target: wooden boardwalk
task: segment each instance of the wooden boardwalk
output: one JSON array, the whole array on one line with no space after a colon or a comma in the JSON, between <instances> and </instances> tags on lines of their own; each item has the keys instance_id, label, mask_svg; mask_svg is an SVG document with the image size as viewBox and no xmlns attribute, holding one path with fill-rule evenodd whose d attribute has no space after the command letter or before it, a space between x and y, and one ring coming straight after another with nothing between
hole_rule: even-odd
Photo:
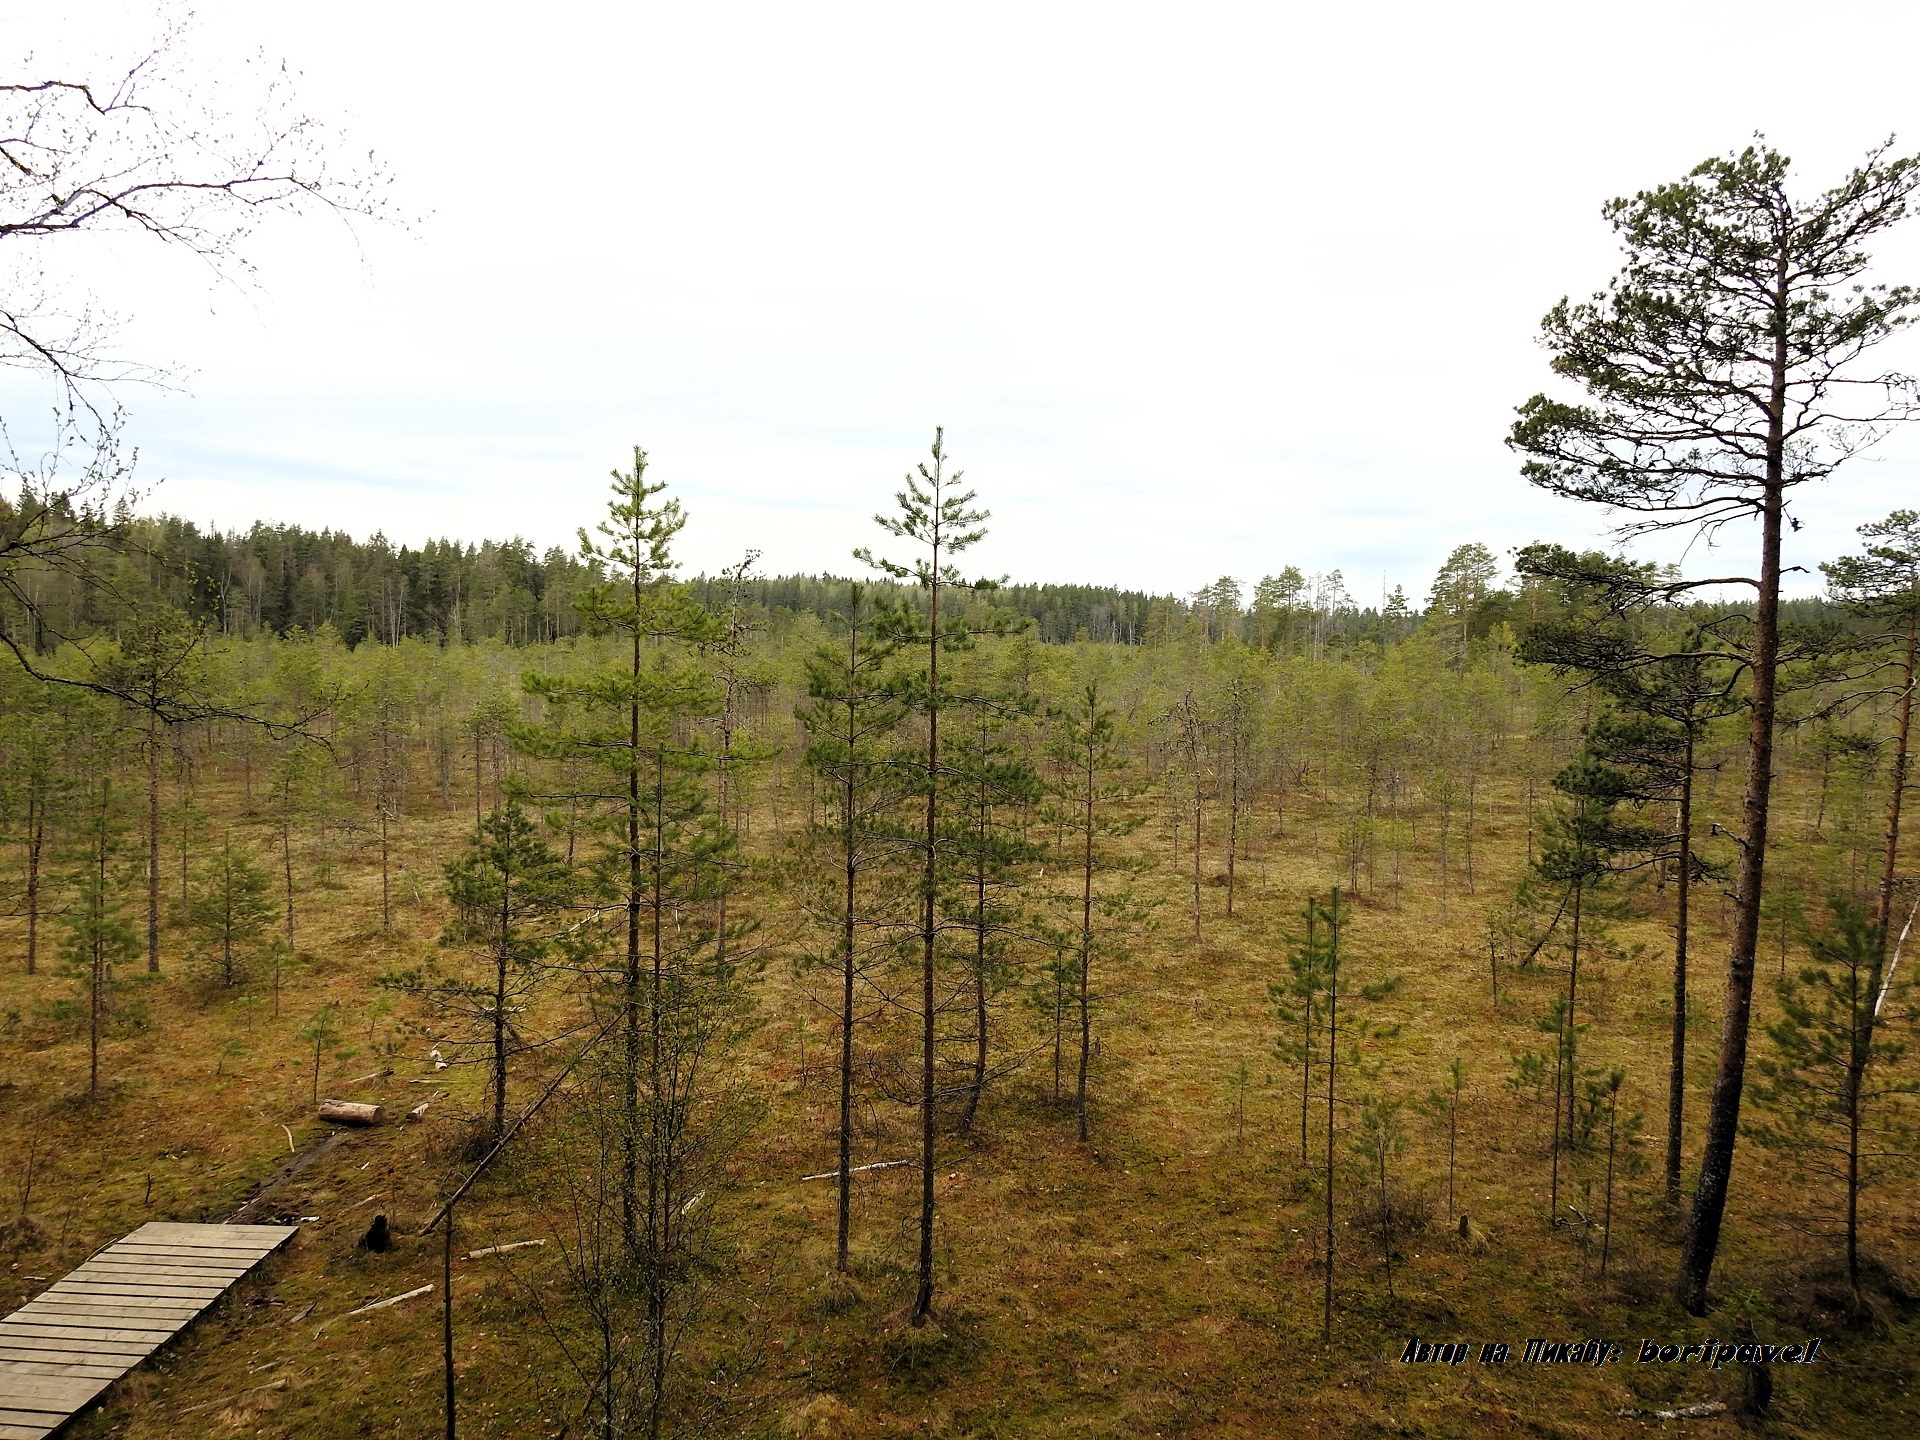
<instances>
[{"instance_id":1,"label":"wooden boardwalk","mask_svg":"<svg viewBox=\"0 0 1920 1440\"><path fill-rule=\"evenodd\" d=\"M298 1227L277 1225L184 1224L151 1222L102 1250L23 1307L0 1320L0 1440L38 1440L49 1435L188 1324L258 1262L287 1241Z\"/></svg>"}]
</instances>

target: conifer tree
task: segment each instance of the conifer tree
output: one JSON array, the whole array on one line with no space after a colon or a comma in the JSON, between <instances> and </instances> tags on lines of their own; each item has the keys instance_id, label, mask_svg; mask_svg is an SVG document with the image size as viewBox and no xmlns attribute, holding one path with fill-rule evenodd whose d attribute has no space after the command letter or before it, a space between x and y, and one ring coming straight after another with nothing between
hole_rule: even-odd
<instances>
[{"instance_id":1,"label":"conifer tree","mask_svg":"<svg viewBox=\"0 0 1920 1440\"><path fill-rule=\"evenodd\" d=\"M1042 788L1013 731L1026 708L1017 694L996 694L984 689L968 696L946 733L943 782L948 791L948 876L943 899L950 929L960 933L967 987L973 1000L972 1069L958 1123L962 1134L970 1133L989 1074L993 999L1006 986L1012 969L1011 955L1020 936L1019 913L1011 897L1029 863L1044 854L1044 849L1026 839L1015 816L1036 800Z\"/></svg>"},{"instance_id":2,"label":"conifer tree","mask_svg":"<svg viewBox=\"0 0 1920 1440\"><path fill-rule=\"evenodd\" d=\"M1298 1067L1300 1074L1300 1166L1306 1167L1309 1160L1309 1120L1312 1097L1313 1066L1322 1052L1320 1033L1324 1026L1324 1002L1331 933L1323 924L1324 911L1315 897L1310 897L1302 914L1304 934L1289 937L1294 946L1288 957L1289 975L1285 981L1268 985L1269 1001L1282 1028L1274 1041L1274 1053L1285 1064Z\"/></svg>"},{"instance_id":3,"label":"conifer tree","mask_svg":"<svg viewBox=\"0 0 1920 1440\"><path fill-rule=\"evenodd\" d=\"M637 1297L630 1344L639 1375L633 1410L640 1433L658 1436L675 1406L677 1341L705 1293L697 1272L707 1215L723 1179L713 1168L734 1134L731 1106L711 1103L726 1092L724 1057L744 1025L749 958L721 945L713 920L717 891L734 859L737 838L711 811L714 746L708 728L725 698L702 653L722 637L716 620L673 576L672 541L686 520L677 500L658 501L664 485L646 480L646 454L636 446L632 471L614 473L607 516L593 536L581 530L580 554L609 577L578 598L577 609L594 628L620 637L621 660L583 674L529 674L526 688L549 706L549 724L514 727L516 742L586 782L583 793L539 792L548 803L576 798L589 806L601 841L591 866L595 908L612 943L611 954L585 960L612 1015L616 1051L599 1069L608 1092L587 1106L591 1125L606 1125L620 1252L615 1270L593 1270L586 1280L626 1287ZM736 938L748 927L730 920Z\"/></svg>"},{"instance_id":4,"label":"conifer tree","mask_svg":"<svg viewBox=\"0 0 1920 1440\"><path fill-rule=\"evenodd\" d=\"M924 721L926 741L915 773L925 820L920 832L921 1072L921 1205L916 1294L911 1314L914 1327L924 1326L931 1312L934 1287L934 1250L938 1018L941 1005L937 990L938 900L948 844L943 830L941 719L954 700L951 681L941 678L941 653L964 647L971 633L963 618L942 614L942 601L951 593L992 589L993 581L966 582L950 559L983 540L989 512L972 508L977 492L960 489L962 472L948 472L943 430L937 428L929 458L905 476L905 488L896 493L897 514L873 517L886 533L909 544L913 553L908 563L877 556L864 546L854 556L897 581L917 586L925 598L925 616L900 612L901 627L894 636L902 647L920 648L926 660L902 694Z\"/></svg>"},{"instance_id":5,"label":"conifer tree","mask_svg":"<svg viewBox=\"0 0 1920 1440\"><path fill-rule=\"evenodd\" d=\"M61 836L60 821L71 814L78 778L70 761L81 745L87 707L76 707L47 687L12 672L0 685L0 804L10 825L17 826L21 873L20 888L24 927L24 965L28 976L39 970L42 919L48 910L49 883Z\"/></svg>"},{"instance_id":6,"label":"conifer tree","mask_svg":"<svg viewBox=\"0 0 1920 1440\"><path fill-rule=\"evenodd\" d=\"M1913 381L1895 374L1852 374L1863 355L1904 328L1920 292L1862 284L1869 245L1903 217L1920 179L1920 163L1877 149L1835 188L1808 198L1788 193L1788 158L1762 145L1700 165L1682 181L1610 203L1605 211L1628 252L1626 265L1607 291L1586 303L1560 302L1542 322L1555 373L1585 387L1587 404L1536 396L1523 405L1508 442L1526 457L1525 477L1553 493L1635 513L1628 530L1723 526L1741 518L1758 522L1760 555L1753 575L1660 583L1657 592L1670 598L1707 584L1746 586L1755 594L1749 643L1736 659L1746 667L1750 724L1743 819L1722 1034L1700 1172L1675 1283L1676 1299L1692 1314L1703 1314L1728 1194L1744 1084L1766 859L1780 650L1781 548L1791 491L1827 476L1893 423L1920 413Z\"/></svg>"},{"instance_id":7,"label":"conifer tree","mask_svg":"<svg viewBox=\"0 0 1920 1440\"><path fill-rule=\"evenodd\" d=\"M1355 985L1350 971L1342 975L1341 933L1348 920L1335 887L1326 906L1319 909L1318 924L1325 927L1326 936L1320 1000L1327 1055L1322 1066L1326 1086L1325 1163L1322 1172L1323 1227L1323 1343L1330 1344L1335 1290L1337 1157L1338 1114L1341 1104L1353 1105L1352 1097L1341 1097L1341 1077L1370 1078L1379 1074L1380 1061L1366 1055L1367 1042L1391 1039L1399 1026L1376 1022L1366 1010L1354 1015L1352 1008L1357 1003L1375 1004L1398 989L1399 977L1391 975L1371 984ZM1342 1020L1341 1002L1348 1003L1349 1014ZM1309 897L1309 908L1317 907L1317 897Z\"/></svg>"},{"instance_id":8,"label":"conifer tree","mask_svg":"<svg viewBox=\"0 0 1920 1440\"><path fill-rule=\"evenodd\" d=\"M832 935L831 958L838 971L839 1085L836 1269L844 1274L849 1267L856 1030L861 998L858 992L872 956L890 949L884 934L875 935L876 920L889 912L873 881L892 861L899 844L894 812L903 795L896 754L897 732L907 710L889 680L897 627L875 613L861 584L849 584L842 640L823 642L807 660L808 705L799 712L809 739L801 760L830 791L830 801L812 827L823 869L830 871L829 895L807 892L816 921Z\"/></svg>"},{"instance_id":9,"label":"conifer tree","mask_svg":"<svg viewBox=\"0 0 1920 1440\"><path fill-rule=\"evenodd\" d=\"M1133 868L1114 843L1139 828L1145 817L1125 815L1123 806L1139 792L1124 781L1125 761L1117 747L1117 713L1110 703L1111 680L1092 667L1070 703L1049 710L1053 726L1047 750L1056 763L1051 803L1042 814L1071 838L1066 850L1077 873L1076 921L1071 927L1073 959L1070 974L1079 1029L1075 1092L1078 1137L1084 1144L1090 1136L1088 1095L1096 995L1093 980L1095 958L1115 955L1118 939L1140 910L1132 894L1112 881Z\"/></svg>"},{"instance_id":10,"label":"conifer tree","mask_svg":"<svg viewBox=\"0 0 1920 1440\"><path fill-rule=\"evenodd\" d=\"M1847 1277L1856 1304L1861 1303L1860 1201L1863 1191L1887 1174L1910 1168L1920 1139L1908 1098L1920 1093L1920 1083L1899 1067L1906 1045L1889 1032L1912 1023L1911 1011L1884 1004L1884 938L1876 921L1857 902L1838 896L1829 902L1830 923L1805 937L1811 962L1776 986L1782 1017L1767 1028L1771 1052L1760 1059L1755 1098L1766 1114L1747 1128L1757 1143L1783 1157L1803 1177L1819 1182L1828 1193L1816 1211L1817 1222L1843 1236Z\"/></svg>"},{"instance_id":11,"label":"conifer tree","mask_svg":"<svg viewBox=\"0 0 1920 1440\"><path fill-rule=\"evenodd\" d=\"M1455 1212L1455 1185L1459 1112L1465 1086L1465 1063L1462 1057L1454 1056L1449 1065L1446 1085L1430 1090L1419 1107L1445 1126L1447 1141L1447 1213L1450 1222Z\"/></svg>"},{"instance_id":12,"label":"conifer tree","mask_svg":"<svg viewBox=\"0 0 1920 1440\"><path fill-rule=\"evenodd\" d=\"M151 599L138 605L120 624L118 651L95 666L95 674L118 694L141 728L145 776L145 866L147 968L150 974L159 972L161 917L161 772L166 730L178 717L210 709L200 628L174 607Z\"/></svg>"},{"instance_id":13,"label":"conifer tree","mask_svg":"<svg viewBox=\"0 0 1920 1440\"><path fill-rule=\"evenodd\" d=\"M87 1094L90 1100L99 1093L100 1041L119 1007L117 1000L131 978L118 970L140 955L140 937L126 918L122 889L121 857L127 826L122 798L115 785L111 756L96 756L78 796L78 814L69 836L73 867L66 880L73 896L65 914L58 972L80 990L89 1050Z\"/></svg>"},{"instance_id":14,"label":"conifer tree","mask_svg":"<svg viewBox=\"0 0 1920 1440\"><path fill-rule=\"evenodd\" d=\"M442 866L452 913L440 944L480 956L486 971L481 981L411 972L388 978L386 983L424 995L439 1010L455 1014L468 1034L453 1041L458 1056L473 1052L487 1070L490 1105L488 1140L498 1141L506 1131L509 1067L513 1058L538 1045L514 1017L527 1008L547 974L543 964L562 940L555 920L572 897L573 879L557 855L539 838L534 823L517 803L511 801L485 818L460 855Z\"/></svg>"},{"instance_id":15,"label":"conifer tree","mask_svg":"<svg viewBox=\"0 0 1920 1440\"><path fill-rule=\"evenodd\" d=\"M1875 919L1884 945L1892 934L1894 888L1905 792L1908 787L1913 706L1920 649L1920 512L1902 509L1858 530L1870 542L1864 553L1821 565L1833 593L1854 613L1887 626L1896 647L1895 726Z\"/></svg>"},{"instance_id":16,"label":"conifer tree","mask_svg":"<svg viewBox=\"0 0 1920 1440\"><path fill-rule=\"evenodd\" d=\"M197 887L182 910L182 920L194 940L199 960L221 988L233 988L251 979L260 957L262 942L273 924L275 908L269 896L271 881L251 850L244 843L236 846L230 832L219 849L202 868Z\"/></svg>"}]
</instances>

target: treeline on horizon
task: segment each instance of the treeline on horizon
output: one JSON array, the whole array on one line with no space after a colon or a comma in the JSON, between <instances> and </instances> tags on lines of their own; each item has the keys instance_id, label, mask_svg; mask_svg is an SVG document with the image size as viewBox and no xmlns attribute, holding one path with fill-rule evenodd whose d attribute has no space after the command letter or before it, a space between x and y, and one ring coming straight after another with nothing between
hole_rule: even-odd
<instances>
[{"instance_id":1,"label":"treeline on horizon","mask_svg":"<svg viewBox=\"0 0 1920 1440\"><path fill-rule=\"evenodd\" d=\"M121 562L138 591L167 603L211 631L236 636L332 630L349 646L417 639L439 644L494 641L516 646L544 644L580 634L585 626L576 602L605 578L599 566L558 545L539 551L524 538L474 543L446 539L396 546L379 530L363 541L342 530L256 522L244 531L205 529L177 516L122 517ZM1031 626L1041 643L1157 644L1194 629L1210 640L1233 638L1272 652L1322 652L1396 643L1441 611L1464 640L1483 640L1500 626L1519 631L1556 605L1538 582L1522 576L1508 589L1498 583L1501 566L1487 546L1469 542L1454 549L1420 608L1397 586L1377 605L1361 605L1347 592L1342 571L1308 572L1286 565L1248 590L1227 576L1184 596L1116 586L1039 582L1006 583L974 603ZM51 568L35 577L32 617L5 608L6 633L24 648L50 654L61 641L113 629L124 613L106 590ZM740 600L775 622L783 615L830 619L844 609L850 578L829 573L766 575L699 575L687 581L698 601L711 606L737 585ZM1839 619L1842 610L1822 596L1785 601L1785 619L1799 623ZM896 604L922 605L918 588L863 578L870 591ZM16 510L0 498L0 522Z\"/></svg>"}]
</instances>

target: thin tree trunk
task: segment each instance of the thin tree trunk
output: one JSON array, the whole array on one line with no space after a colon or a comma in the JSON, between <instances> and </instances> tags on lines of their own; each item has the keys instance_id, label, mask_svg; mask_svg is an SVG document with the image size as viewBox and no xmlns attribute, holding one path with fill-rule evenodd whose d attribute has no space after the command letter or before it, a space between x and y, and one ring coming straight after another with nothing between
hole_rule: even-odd
<instances>
[{"instance_id":1,"label":"thin tree trunk","mask_svg":"<svg viewBox=\"0 0 1920 1440\"><path fill-rule=\"evenodd\" d=\"M292 955L295 945L295 915L293 877L291 863L289 802L283 802L282 826L283 862L286 919L285 924L288 953Z\"/></svg>"},{"instance_id":2,"label":"thin tree trunk","mask_svg":"<svg viewBox=\"0 0 1920 1440\"><path fill-rule=\"evenodd\" d=\"M1240 740L1236 730L1233 757L1233 772L1230 783L1230 806L1229 845L1227 861L1227 881L1226 914L1230 919L1234 915L1236 864L1238 844L1238 822L1240 807Z\"/></svg>"},{"instance_id":3,"label":"thin tree trunk","mask_svg":"<svg viewBox=\"0 0 1920 1440\"><path fill-rule=\"evenodd\" d=\"M1561 1100L1566 1062L1566 1044L1564 1030L1566 1018L1563 1014L1560 1028L1556 1028L1555 1098L1553 1108L1553 1128L1552 1132L1549 1227L1550 1232L1558 1226L1558 1199L1563 1113Z\"/></svg>"},{"instance_id":4,"label":"thin tree trunk","mask_svg":"<svg viewBox=\"0 0 1920 1440\"><path fill-rule=\"evenodd\" d=\"M1600 1267L1600 1276L1604 1279L1607 1272L1610 1250L1611 1218L1613 1199L1613 1186L1616 1144L1617 1090L1609 1098L1609 1140L1606 1178L1602 1257Z\"/></svg>"},{"instance_id":5,"label":"thin tree trunk","mask_svg":"<svg viewBox=\"0 0 1920 1440\"><path fill-rule=\"evenodd\" d=\"M1468 772L1467 795L1467 812L1464 838L1465 852L1466 887L1469 894L1475 893L1474 858L1474 838L1476 815L1477 785L1477 767L1470 765Z\"/></svg>"},{"instance_id":6,"label":"thin tree trunk","mask_svg":"<svg viewBox=\"0 0 1920 1440\"><path fill-rule=\"evenodd\" d=\"M836 1268L844 1275L849 1269L851 1165L853 1114L853 1063L856 950L857 853L855 828L858 799L855 772L855 750L858 740L858 721L854 688L859 667L859 586L852 587L849 609L849 649L847 717L847 758L842 785L842 833L844 872L844 898L842 940L842 1005Z\"/></svg>"},{"instance_id":7,"label":"thin tree trunk","mask_svg":"<svg viewBox=\"0 0 1920 1440\"><path fill-rule=\"evenodd\" d=\"M623 991L623 1105L621 1172L621 1220L623 1245L630 1263L640 1260L638 1177L639 1072L641 1061L641 918L645 873L640 841L642 811L640 761L641 707L638 688L642 669L641 640L638 614L641 597L641 581L637 566L630 581L636 616L630 654L629 743L627 797L627 927Z\"/></svg>"},{"instance_id":8,"label":"thin tree trunk","mask_svg":"<svg viewBox=\"0 0 1920 1440\"><path fill-rule=\"evenodd\" d=\"M976 897L974 975L976 1041L973 1078L969 1087L967 1104L960 1126L962 1134L970 1134L986 1079L988 1055L988 1027L985 899L986 879L985 872L988 819L986 803L983 795L976 831L975 881Z\"/></svg>"},{"instance_id":9,"label":"thin tree trunk","mask_svg":"<svg viewBox=\"0 0 1920 1440\"><path fill-rule=\"evenodd\" d=\"M381 847L382 911L382 931L391 930L390 885L390 849L389 818L386 806L383 799L379 810Z\"/></svg>"},{"instance_id":10,"label":"thin tree trunk","mask_svg":"<svg viewBox=\"0 0 1920 1440\"><path fill-rule=\"evenodd\" d=\"M159 973L160 808L159 801L160 784L157 710L149 709L146 750L147 786L147 872L146 876L147 904L147 966L149 973Z\"/></svg>"},{"instance_id":11,"label":"thin tree trunk","mask_svg":"<svg viewBox=\"0 0 1920 1440\"><path fill-rule=\"evenodd\" d=\"M442 1290L444 1409L446 1440L456 1440L456 1380L451 1271L455 1225L453 1209L450 1205L446 1214L443 1235L443 1267Z\"/></svg>"},{"instance_id":12,"label":"thin tree trunk","mask_svg":"<svg viewBox=\"0 0 1920 1440\"><path fill-rule=\"evenodd\" d=\"M648 1255L645 1271L646 1320L651 1362L651 1384L647 1428L649 1440L659 1440L664 1410L667 1371L668 1291L675 1195L673 1142L675 1101L663 1072L664 986L664 822L665 756L655 755L654 824L652 855L652 981L649 991L649 1104L651 1111L647 1184Z\"/></svg>"},{"instance_id":13,"label":"thin tree trunk","mask_svg":"<svg viewBox=\"0 0 1920 1440\"><path fill-rule=\"evenodd\" d=\"M1391 1241L1392 1241L1390 1213L1388 1202L1386 1164L1386 1143L1383 1135L1377 1143L1379 1168L1380 1220L1387 1289L1390 1301L1394 1297Z\"/></svg>"},{"instance_id":14,"label":"thin tree trunk","mask_svg":"<svg viewBox=\"0 0 1920 1440\"><path fill-rule=\"evenodd\" d=\"M1328 976L1328 1010L1329 1056L1327 1064L1327 1117L1325 1189L1323 1328L1323 1343L1330 1346L1334 1282L1334 1196L1335 1176L1334 1161L1337 1070L1338 927L1339 889L1335 887L1332 892L1333 908L1329 918L1332 929Z\"/></svg>"},{"instance_id":15,"label":"thin tree trunk","mask_svg":"<svg viewBox=\"0 0 1920 1440\"><path fill-rule=\"evenodd\" d=\"M88 902L91 935L89 939L89 1100L97 1096L99 1048L106 962L104 955L103 938L107 839L106 830L109 789L103 789L98 831L95 838L96 887Z\"/></svg>"},{"instance_id":16,"label":"thin tree trunk","mask_svg":"<svg viewBox=\"0 0 1920 1440\"><path fill-rule=\"evenodd\" d=\"M1570 1147L1575 1133L1577 1078L1577 986L1579 965L1584 892L1584 880L1575 879L1566 1024L1566 1134Z\"/></svg>"},{"instance_id":17,"label":"thin tree trunk","mask_svg":"<svg viewBox=\"0 0 1920 1440\"><path fill-rule=\"evenodd\" d=\"M28 976L36 973L39 911L40 907L40 867L45 831L45 801L40 779L36 776L30 783L28 795L26 908L27 912L27 946L26 967Z\"/></svg>"},{"instance_id":18,"label":"thin tree trunk","mask_svg":"<svg viewBox=\"0 0 1920 1440\"><path fill-rule=\"evenodd\" d=\"M1685 1071L1688 988L1687 970L1690 917L1692 810L1694 766L1694 725L1688 718L1679 804L1680 866L1676 889L1676 926L1668 1110L1668 1130L1665 1161L1665 1188L1669 1203L1679 1204L1685 1098Z\"/></svg>"},{"instance_id":19,"label":"thin tree trunk","mask_svg":"<svg viewBox=\"0 0 1920 1440\"><path fill-rule=\"evenodd\" d=\"M1864 1007L1857 983L1851 1001L1854 1019L1853 1051L1848 1069L1844 1099L1848 1130L1846 1253L1849 1288L1857 1305L1861 1300L1858 1245L1858 1198L1861 1185L1860 1166L1860 1097L1867 1055L1863 1055L1862 1030L1871 1024L1870 997ZM1869 1011L1863 1024L1862 1009Z\"/></svg>"},{"instance_id":20,"label":"thin tree trunk","mask_svg":"<svg viewBox=\"0 0 1920 1440\"><path fill-rule=\"evenodd\" d=\"M936 1159L935 1066L936 1023L935 990L937 796L939 695L938 686L939 622L939 536L936 528L930 570L928 730L922 932L922 998L923 1002L921 1206L917 1291L911 1324L923 1327L931 1310L934 1282L935 1163Z\"/></svg>"},{"instance_id":21,"label":"thin tree trunk","mask_svg":"<svg viewBox=\"0 0 1920 1440\"><path fill-rule=\"evenodd\" d=\"M1448 1183L1448 1213L1450 1222L1455 1212L1456 1139L1457 1135L1457 1111L1459 1092L1457 1086L1449 1104L1449 1160Z\"/></svg>"},{"instance_id":22,"label":"thin tree trunk","mask_svg":"<svg viewBox=\"0 0 1920 1440\"><path fill-rule=\"evenodd\" d=\"M1079 1140L1084 1144L1089 1138L1087 1092L1091 1042L1090 1009L1090 982L1092 930L1091 916L1094 863L1093 845L1096 742L1093 731L1096 707L1090 703L1084 794L1082 874L1082 919L1078 989L1080 1040L1076 1101Z\"/></svg>"},{"instance_id":23,"label":"thin tree trunk","mask_svg":"<svg viewBox=\"0 0 1920 1440\"><path fill-rule=\"evenodd\" d=\"M1302 1047L1301 1161L1303 1167L1307 1164L1309 1141L1309 1105L1313 1036L1312 957L1315 953L1317 908L1315 897L1310 897L1307 915L1308 923L1307 949L1310 958L1302 999L1303 1040Z\"/></svg>"},{"instance_id":24,"label":"thin tree trunk","mask_svg":"<svg viewBox=\"0 0 1920 1440\"><path fill-rule=\"evenodd\" d=\"M1917 651L1920 647L1920 609L1909 615L1905 644L1903 682L1887 810L1882 870L1879 889L1877 915L1883 951L1891 933L1892 902L1902 814L1902 805L1909 764L1909 747L1916 672ZM1913 604L1920 606L1920 595L1915 595Z\"/></svg>"},{"instance_id":25,"label":"thin tree trunk","mask_svg":"<svg viewBox=\"0 0 1920 1440\"><path fill-rule=\"evenodd\" d=\"M507 1024L506 1007L511 925L511 876L502 875L500 929L495 948L495 986L492 1025L493 1114L491 1138L497 1142L505 1130L507 1091Z\"/></svg>"}]
</instances>

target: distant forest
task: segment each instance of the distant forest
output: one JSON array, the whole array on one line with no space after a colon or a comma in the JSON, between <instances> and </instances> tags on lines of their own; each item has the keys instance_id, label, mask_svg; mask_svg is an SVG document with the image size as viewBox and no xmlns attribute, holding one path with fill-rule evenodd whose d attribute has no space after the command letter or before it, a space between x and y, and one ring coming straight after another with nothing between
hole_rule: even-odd
<instances>
[{"instance_id":1,"label":"distant forest","mask_svg":"<svg viewBox=\"0 0 1920 1440\"><path fill-rule=\"evenodd\" d=\"M211 630L230 635L285 634L329 627L350 647L368 639L391 646L411 637L439 643L497 640L512 645L543 644L580 633L584 623L574 602L603 578L597 566L556 545L540 553L525 539L471 543L445 539L398 547L378 531L362 541L343 531L256 522L247 530L212 531L175 516L130 519L123 554L137 557L144 585ZM1026 622L1042 643L1155 644L1193 627L1214 641L1232 636L1267 650L1324 652L1403 639L1436 607L1458 614L1467 639L1484 637L1497 625L1531 618L1538 597L1495 584L1500 566L1484 545L1459 546L1436 578L1424 608L1412 604L1398 586L1377 605L1360 605L1347 593L1340 570L1306 573L1290 565L1262 579L1249 594L1229 576L1184 596L1098 585L1008 582L977 603ZM67 639L113 626L107 596L51 572L31 578L41 632L14 638L42 652ZM828 618L845 607L847 579L824 573L744 577L739 597L777 623L782 615ZM700 574L689 581L702 604L714 604L732 579ZM1790 619L1808 621L1836 613L1824 599L1789 601ZM897 602L920 605L919 590L870 579L862 582Z\"/></svg>"}]
</instances>

